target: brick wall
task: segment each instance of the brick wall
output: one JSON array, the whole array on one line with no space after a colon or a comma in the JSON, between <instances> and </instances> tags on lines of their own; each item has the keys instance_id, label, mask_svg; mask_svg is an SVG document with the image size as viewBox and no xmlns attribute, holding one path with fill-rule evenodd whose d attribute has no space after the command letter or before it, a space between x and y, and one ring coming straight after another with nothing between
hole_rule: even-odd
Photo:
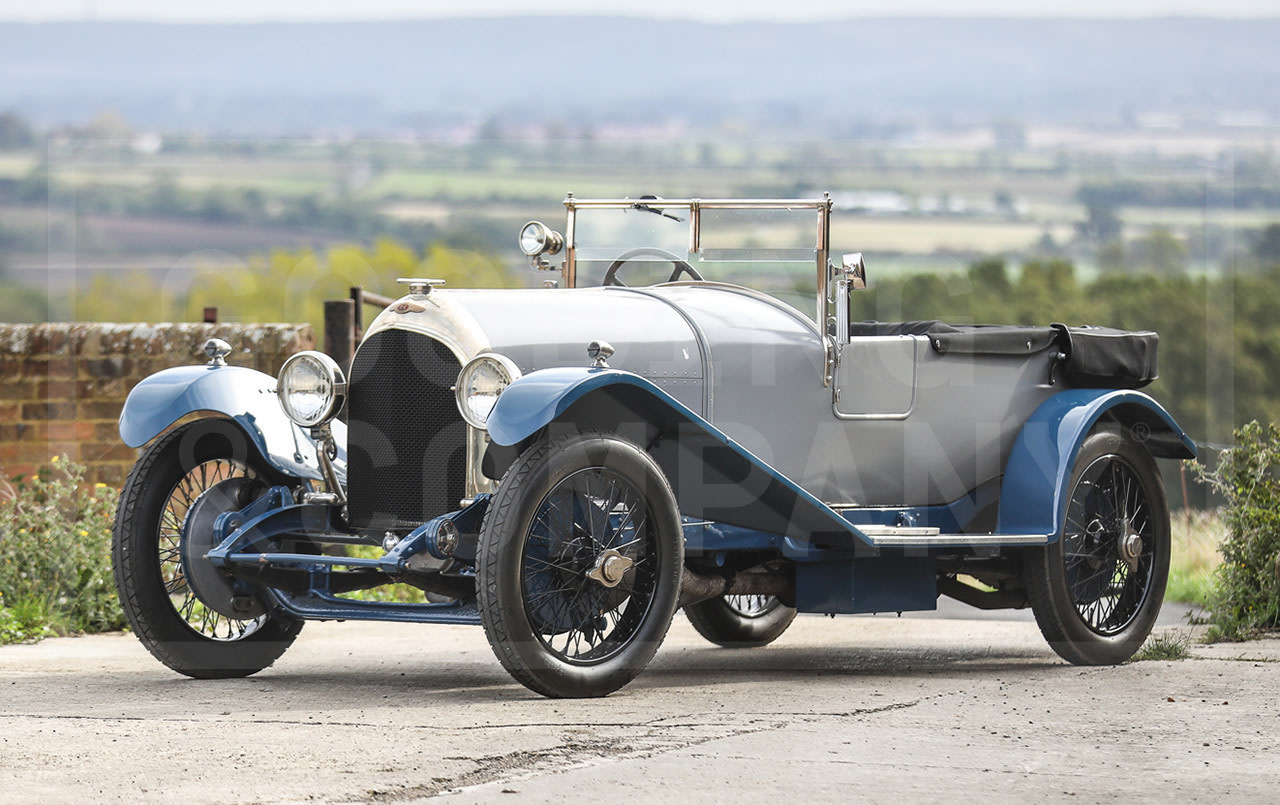
<instances>
[{"instance_id":1,"label":"brick wall","mask_svg":"<svg viewBox=\"0 0 1280 805\"><path fill-rule=\"evenodd\" d=\"M275 375L286 358L297 351L314 348L315 338L310 325L278 324L254 325L220 324L115 324L57 323L33 325L0 324L0 473L5 479L33 472L56 455L64 455L89 467L87 480L119 485L138 454L120 441L116 423L128 392L144 377L166 368L207 362L202 347L209 338L222 338L234 348L227 361Z\"/></svg>"}]
</instances>

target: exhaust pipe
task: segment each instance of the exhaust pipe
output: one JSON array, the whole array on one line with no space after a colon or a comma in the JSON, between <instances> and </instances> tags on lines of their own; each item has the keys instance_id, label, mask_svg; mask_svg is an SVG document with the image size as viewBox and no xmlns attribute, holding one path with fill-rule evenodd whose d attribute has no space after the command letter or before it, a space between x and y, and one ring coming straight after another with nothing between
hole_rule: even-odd
<instances>
[{"instance_id":1,"label":"exhaust pipe","mask_svg":"<svg viewBox=\"0 0 1280 805\"><path fill-rule=\"evenodd\" d=\"M749 571L737 573L730 576L706 575L693 570L686 566L682 572L679 605L682 607L721 596L734 595L756 595L775 596L785 605L794 606L795 598L795 579L790 573Z\"/></svg>"}]
</instances>

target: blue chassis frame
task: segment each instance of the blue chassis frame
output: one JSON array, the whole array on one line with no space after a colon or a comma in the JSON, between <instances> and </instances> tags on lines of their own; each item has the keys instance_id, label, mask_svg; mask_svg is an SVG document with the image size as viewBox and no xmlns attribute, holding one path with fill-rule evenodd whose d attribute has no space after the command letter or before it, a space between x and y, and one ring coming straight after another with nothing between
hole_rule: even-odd
<instances>
[{"instance_id":1,"label":"blue chassis frame","mask_svg":"<svg viewBox=\"0 0 1280 805\"><path fill-rule=\"evenodd\" d=\"M337 568L378 570L394 579L406 571L409 558L423 552L445 559L438 542L441 527L449 521L464 533L477 533L490 496L481 494L469 507L435 518L413 530L380 558L369 559L267 551L264 545L274 538L294 535L324 542L327 535L349 539L350 533L334 526L335 505L292 502L292 491L282 486L274 488L242 510L220 514L214 526L219 545L205 557L215 566L229 571L237 567L271 567L307 571L309 588L300 594L265 586L256 587L270 607L302 620L368 620L421 623L480 624L480 616L474 601L417 604L352 600L330 593L329 575ZM937 603L931 549L917 548L903 552L888 548L824 549L798 539L732 525L684 518L685 552L707 556L720 565L731 552L772 550L797 563L798 573L809 571L808 579L822 589L801 590L801 611L849 612L934 609ZM918 508L874 508L851 510L842 515L853 525L893 525L903 521L955 530L994 499L999 491L988 485L950 505ZM882 555L892 558L884 569L897 572L858 574L856 568ZM850 600L856 590L867 603L863 607Z\"/></svg>"}]
</instances>

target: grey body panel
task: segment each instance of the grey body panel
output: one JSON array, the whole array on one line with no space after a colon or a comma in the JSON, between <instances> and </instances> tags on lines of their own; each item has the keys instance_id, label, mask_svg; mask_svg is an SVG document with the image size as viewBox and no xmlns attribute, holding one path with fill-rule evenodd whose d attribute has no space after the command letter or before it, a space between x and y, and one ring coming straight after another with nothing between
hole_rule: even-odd
<instances>
[{"instance_id":1,"label":"grey body panel","mask_svg":"<svg viewBox=\"0 0 1280 805\"><path fill-rule=\"evenodd\" d=\"M939 355L924 336L859 338L842 350L835 389L822 386L824 352L821 338L811 321L794 309L740 288L683 284L649 289L674 300L696 320L709 345L712 369L712 423L820 499L836 505L934 505L952 502L999 475L1026 417L1058 389L1048 386L1050 353L1027 356Z\"/></svg>"},{"instance_id":2,"label":"grey body panel","mask_svg":"<svg viewBox=\"0 0 1280 805\"><path fill-rule=\"evenodd\" d=\"M678 283L640 289L435 290L429 297L406 298L425 310L400 314L389 308L370 326L369 333L390 326L419 330L449 343L463 362L484 350L509 356L524 373L550 367L587 365L585 347L591 340L606 339L618 350L608 364L646 377L813 495L831 504L860 506L935 505L955 501L1000 474L1026 417L1058 389L1048 385L1050 353L1029 356L939 355L922 335L857 338L841 350L834 386L824 386L824 341L811 320L790 306L748 289L711 283Z\"/></svg>"},{"instance_id":3,"label":"grey body panel","mask_svg":"<svg viewBox=\"0 0 1280 805\"><path fill-rule=\"evenodd\" d=\"M509 357L525 375L540 368L590 365L585 348L591 341L606 340L617 349L609 365L640 374L694 410L705 414L703 381L706 362L698 337L684 316L665 301L623 288L578 289L437 290L424 299L407 299L427 310L402 314L384 311L369 328L370 334L386 326L402 326L432 334L432 323L446 313L449 319L479 329L469 338L454 338L456 342L469 341L468 347L454 349L462 363L482 352L493 351Z\"/></svg>"}]
</instances>

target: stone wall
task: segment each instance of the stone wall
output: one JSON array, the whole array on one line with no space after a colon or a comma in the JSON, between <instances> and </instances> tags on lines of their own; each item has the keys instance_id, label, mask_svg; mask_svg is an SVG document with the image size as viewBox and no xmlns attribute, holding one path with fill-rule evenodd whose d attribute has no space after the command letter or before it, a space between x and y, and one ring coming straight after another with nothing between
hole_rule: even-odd
<instances>
[{"instance_id":1,"label":"stone wall","mask_svg":"<svg viewBox=\"0 0 1280 805\"><path fill-rule=\"evenodd\" d=\"M288 355L315 347L315 337L310 325L280 324L117 324L55 323L34 325L0 324L0 473L5 478L32 473L56 455L64 455L89 467L88 481L119 485L138 454L121 442L116 427L126 394L144 377L172 366L205 363L203 345L209 338L222 338L234 348L227 361L275 375Z\"/></svg>"}]
</instances>

